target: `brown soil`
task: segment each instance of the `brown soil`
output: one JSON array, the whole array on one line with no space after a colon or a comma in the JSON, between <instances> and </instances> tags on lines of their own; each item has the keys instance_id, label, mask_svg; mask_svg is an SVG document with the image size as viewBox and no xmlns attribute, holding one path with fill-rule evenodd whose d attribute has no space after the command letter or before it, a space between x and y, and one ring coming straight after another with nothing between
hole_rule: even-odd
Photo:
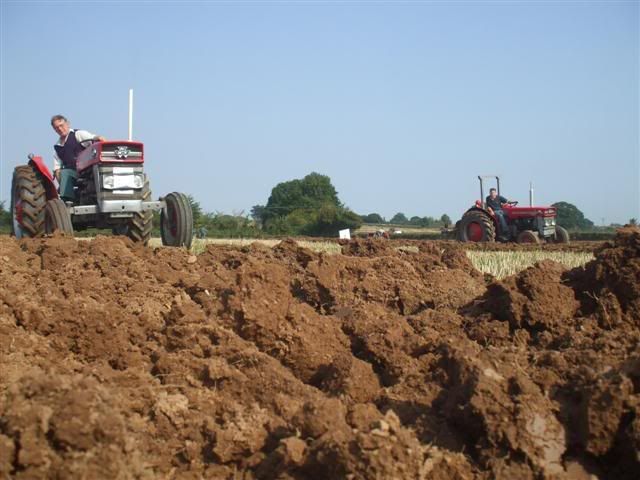
<instances>
[{"instance_id":1,"label":"brown soil","mask_svg":"<svg viewBox=\"0 0 640 480\"><path fill-rule=\"evenodd\" d=\"M32 240L0 239L0 478L257 478L486 479L639 478L640 468L640 230L625 229L613 243L602 245L587 268L568 271L548 260L504 281L491 283L471 265L458 243L417 242L419 253L396 250L383 240L357 240L343 246L343 255L317 254L287 240L272 249L257 245L239 248L213 246L197 257L178 249L149 249L120 238L98 237L89 243L61 237Z\"/></svg>"}]
</instances>

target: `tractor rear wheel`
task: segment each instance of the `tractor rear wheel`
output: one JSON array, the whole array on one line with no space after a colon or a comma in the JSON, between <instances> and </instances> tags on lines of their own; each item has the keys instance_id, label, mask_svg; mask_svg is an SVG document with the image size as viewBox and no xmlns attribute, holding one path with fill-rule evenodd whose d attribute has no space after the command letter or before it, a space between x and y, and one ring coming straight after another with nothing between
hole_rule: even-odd
<instances>
[{"instance_id":1,"label":"tractor rear wheel","mask_svg":"<svg viewBox=\"0 0 640 480\"><path fill-rule=\"evenodd\" d=\"M13 173L11 195L12 233L16 238L29 237L39 237L43 235L45 231L45 213L46 195L45 188L36 170L29 165L23 165L15 168Z\"/></svg>"},{"instance_id":2,"label":"tractor rear wheel","mask_svg":"<svg viewBox=\"0 0 640 480\"><path fill-rule=\"evenodd\" d=\"M558 225L556 225L555 230L555 237L554 242L557 243L568 244L570 241L570 237L568 231L562 227Z\"/></svg>"},{"instance_id":3,"label":"tractor rear wheel","mask_svg":"<svg viewBox=\"0 0 640 480\"><path fill-rule=\"evenodd\" d=\"M469 210L464 214L462 218L457 224L457 240L464 242L494 242L496 234L493 221L487 213L481 210Z\"/></svg>"},{"instance_id":4,"label":"tractor rear wheel","mask_svg":"<svg viewBox=\"0 0 640 480\"><path fill-rule=\"evenodd\" d=\"M191 205L186 195L176 192L168 194L164 199L167 206L161 211L161 235L163 245L170 246L191 248L193 233L193 217Z\"/></svg>"},{"instance_id":5,"label":"tractor rear wheel","mask_svg":"<svg viewBox=\"0 0 640 480\"><path fill-rule=\"evenodd\" d=\"M57 231L68 235L73 236L73 228L70 216L65 204L60 198L48 200L45 207L45 232L49 234L53 233Z\"/></svg>"},{"instance_id":6,"label":"tractor rear wheel","mask_svg":"<svg viewBox=\"0 0 640 480\"><path fill-rule=\"evenodd\" d=\"M537 232L530 230L522 230L518 235L516 239L517 243L526 243L539 244L540 240Z\"/></svg>"},{"instance_id":7,"label":"tractor rear wheel","mask_svg":"<svg viewBox=\"0 0 640 480\"><path fill-rule=\"evenodd\" d=\"M153 217L153 212L150 210L147 211L139 212L134 213L133 217L129 221L126 230L126 234L131 240L147 245L151 237ZM142 200L145 202L149 200L151 196L149 181L145 174L145 181L142 190Z\"/></svg>"}]
</instances>

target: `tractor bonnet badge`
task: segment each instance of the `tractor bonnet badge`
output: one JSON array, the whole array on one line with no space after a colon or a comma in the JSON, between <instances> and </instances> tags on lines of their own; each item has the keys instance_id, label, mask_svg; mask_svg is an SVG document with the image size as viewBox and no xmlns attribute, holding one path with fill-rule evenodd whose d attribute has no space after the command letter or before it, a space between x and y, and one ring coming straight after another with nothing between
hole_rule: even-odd
<instances>
[{"instance_id":1,"label":"tractor bonnet badge","mask_svg":"<svg viewBox=\"0 0 640 480\"><path fill-rule=\"evenodd\" d=\"M118 148L117 146L115 153L116 157L120 159L127 158L129 154L129 150L128 147L124 146L119 146Z\"/></svg>"}]
</instances>

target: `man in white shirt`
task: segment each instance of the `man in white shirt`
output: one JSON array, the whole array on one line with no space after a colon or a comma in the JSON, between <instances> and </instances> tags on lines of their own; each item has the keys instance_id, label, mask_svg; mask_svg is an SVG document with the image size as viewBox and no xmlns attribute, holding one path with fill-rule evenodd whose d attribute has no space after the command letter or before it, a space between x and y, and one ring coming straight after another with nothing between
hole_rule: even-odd
<instances>
[{"instance_id":1,"label":"man in white shirt","mask_svg":"<svg viewBox=\"0 0 640 480\"><path fill-rule=\"evenodd\" d=\"M55 132L59 135L59 139L57 143L54 147L55 152L54 157L54 176L58 180L60 196L65 200L74 200L73 188L77 179L76 160L78 155L87 145L82 143L90 140L105 141L104 137L95 135L85 130L71 129L68 120L62 115L54 115L51 120L51 124Z\"/></svg>"}]
</instances>

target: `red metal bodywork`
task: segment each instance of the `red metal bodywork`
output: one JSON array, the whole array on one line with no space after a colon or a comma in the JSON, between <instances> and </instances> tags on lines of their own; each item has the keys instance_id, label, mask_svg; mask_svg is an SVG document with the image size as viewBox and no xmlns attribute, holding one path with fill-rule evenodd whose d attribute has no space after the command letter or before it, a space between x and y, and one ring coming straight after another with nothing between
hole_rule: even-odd
<instances>
[{"instance_id":1,"label":"red metal bodywork","mask_svg":"<svg viewBox=\"0 0 640 480\"><path fill-rule=\"evenodd\" d=\"M58 193L57 189L55 185L53 176L51 172L44 162L41 156L29 155L29 164L33 166L41 175L43 179L43 184L45 189L47 200L58 198Z\"/></svg>"},{"instance_id":2,"label":"red metal bodywork","mask_svg":"<svg viewBox=\"0 0 640 480\"><path fill-rule=\"evenodd\" d=\"M469 240L473 242L479 242L482 240L483 232L482 227L476 223L473 223L469 224L468 232ZM495 220L494 218L494 222L495 224Z\"/></svg>"},{"instance_id":3,"label":"red metal bodywork","mask_svg":"<svg viewBox=\"0 0 640 480\"><path fill-rule=\"evenodd\" d=\"M557 217L557 207L543 206L519 207L506 204L502 208L508 220L513 220L523 218L528 218L540 216L543 217ZM483 208L481 200L476 200L474 208L487 212L496 223L494 211Z\"/></svg>"},{"instance_id":4,"label":"red metal bodywork","mask_svg":"<svg viewBox=\"0 0 640 480\"><path fill-rule=\"evenodd\" d=\"M76 167L79 173L89 168L98 163L108 163L116 164L125 163L129 164L134 163L144 163L144 155L138 158L125 158L103 157L102 153L105 147L112 146L134 147L139 148L143 153L143 144L139 142L121 141L107 141L103 142L97 142L84 149L78 156L76 163Z\"/></svg>"},{"instance_id":5,"label":"red metal bodywork","mask_svg":"<svg viewBox=\"0 0 640 480\"><path fill-rule=\"evenodd\" d=\"M508 224L518 219L524 218L541 217L545 218L557 216L557 208L548 206L517 207L506 204L502 207ZM477 200L471 209L478 210L485 212L491 218L497 233L500 229L499 223L493 211L482 208L482 200ZM469 227L469 237L471 241L479 241L482 237L482 230L480 226L472 223Z\"/></svg>"},{"instance_id":6,"label":"red metal bodywork","mask_svg":"<svg viewBox=\"0 0 640 480\"><path fill-rule=\"evenodd\" d=\"M542 217L556 217L557 211L556 207L531 206L533 207L520 207L507 205L503 205L503 210L509 220L513 220L521 218Z\"/></svg>"}]
</instances>

